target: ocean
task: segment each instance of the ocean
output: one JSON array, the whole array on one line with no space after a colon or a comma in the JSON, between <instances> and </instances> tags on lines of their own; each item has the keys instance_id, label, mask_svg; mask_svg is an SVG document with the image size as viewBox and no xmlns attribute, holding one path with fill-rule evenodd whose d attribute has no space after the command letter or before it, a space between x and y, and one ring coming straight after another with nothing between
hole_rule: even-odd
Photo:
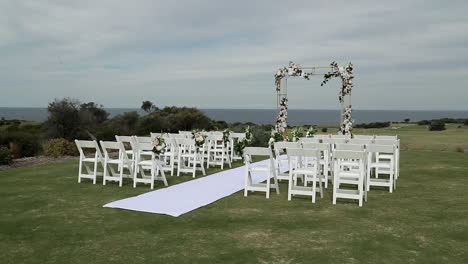
<instances>
[{"instance_id":1,"label":"ocean","mask_svg":"<svg viewBox=\"0 0 468 264\"><path fill-rule=\"evenodd\" d=\"M417 110L353 110L353 118L356 124L363 123L391 121L396 122L401 122L408 117L412 121L416 121L443 118L468 118L468 111L439 111ZM240 122L250 122L258 124L274 124L276 113L276 109L201 109L206 115L215 120L223 120L229 123ZM288 125L335 125L339 124L340 118L340 110L312 110L288 109ZM0 107L0 118L11 119L16 119L34 121L45 121L47 118L47 108L12 108ZM140 109L124 108L106 108L111 117L126 112L133 111L137 111L144 114Z\"/></svg>"}]
</instances>

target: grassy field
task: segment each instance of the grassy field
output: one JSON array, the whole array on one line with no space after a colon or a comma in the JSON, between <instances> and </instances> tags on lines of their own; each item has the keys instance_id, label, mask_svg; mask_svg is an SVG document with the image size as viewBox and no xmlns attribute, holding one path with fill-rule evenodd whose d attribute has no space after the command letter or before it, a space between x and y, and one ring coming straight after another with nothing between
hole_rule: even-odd
<instances>
[{"instance_id":1,"label":"grassy field","mask_svg":"<svg viewBox=\"0 0 468 264\"><path fill-rule=\"evenodd\" d=\"M468 153L424 151L401 151L401 172L396 191L392 194L382 189L373 189L369 194L369 201L360 209L355 202L340 201L336 206L331 204L331 187L326 191L324 198L312 204L309 198L297 197L287 202L287 184L282 182L280 195L273 194L268 201L261 193L245 196L240 192L209 205L176 218L170 216L104 208L104 204L119 199L133 196L149 191L149 187L141 185L134 189L128 180L121 189L116 184L94 185L87 181L77 184L77 162L69 162L16 169L0 172L0 263L216 263L468 263L468 191ZM441 132L418 131L411 126L397 130L405 144L415 135L417 145L426 151L440 144L433 139L440 137L448 145L467 144L457 138L466 139L466 131L460 134L456 128ZM168 177L170 186L193 178L188 176ZM375 134L388 134L392 131L377 130ZM446 132L451 136L440 136ZM416 133L425 134L418 138ZM159 181L156 188L162 188Z\"/></svg>"}]
</instances>

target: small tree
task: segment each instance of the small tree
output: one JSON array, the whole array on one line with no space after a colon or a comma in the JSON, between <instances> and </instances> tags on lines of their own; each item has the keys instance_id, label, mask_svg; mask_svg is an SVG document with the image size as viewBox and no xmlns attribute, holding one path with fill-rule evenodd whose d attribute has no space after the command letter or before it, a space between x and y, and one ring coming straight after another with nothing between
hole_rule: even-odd
<instances>
[{"instance_id":1,"label":"small tree","mask_svg":"<svg viewBox=\"0 0 468 264\"><path fill-rule=\"evenodd\" d=\"M445 126L445 122L441 120L434 120L430 123L429 128L429 130L432 131L442 131L446 129Z\"/></svg>"},{"instance_id":2,"label":"small tree","mask_svg":"<svg viewBox=\"0 0 468 264\"><path fill-rule=\"evenodd\" d=\"M149 113L157 110L157 107L150 101L143 101L141 107L141 109L147 113Z\"/></svg>"},{"instance_id":3,"label":"small tree","mask_svg":"<svg viewBox=\"0 0 468 264\"><path fill-rule=\"evenodd\" d=\"M404 119L405 124L406 123L409 123L410 122L410 118L408 118Z\"/></svg>"}]
</instances>

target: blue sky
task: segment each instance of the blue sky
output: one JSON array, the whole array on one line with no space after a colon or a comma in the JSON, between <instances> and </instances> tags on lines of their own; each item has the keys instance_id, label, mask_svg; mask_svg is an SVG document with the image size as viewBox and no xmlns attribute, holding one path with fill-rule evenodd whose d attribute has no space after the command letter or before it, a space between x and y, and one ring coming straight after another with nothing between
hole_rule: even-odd
<instances>
[{"instance_id":1,"label":"blue sky","mask_svg":"<svg viewBox=\"0 0 468 264\"><path fill-rule=\"evenodd\" d=\"M293 1L110 1L0 1L0 107L45 106L55 98L71 97L100 103L107 107L139 107L142 100L150 100L159 105L195 106L202 108L275 108L276 99L273 75L278 68L288 64L290 60L305 66L327 65L334 60L342 64L352 61L355 66L355 87L353 91L353 107L360 109L427 109L468 110L468 1ZM339 82L335 80L320 88L321 77L316 76L310 80L292 79L288 82L290 108L317 109L337 109Z\"/></svg>"}]
</instances>

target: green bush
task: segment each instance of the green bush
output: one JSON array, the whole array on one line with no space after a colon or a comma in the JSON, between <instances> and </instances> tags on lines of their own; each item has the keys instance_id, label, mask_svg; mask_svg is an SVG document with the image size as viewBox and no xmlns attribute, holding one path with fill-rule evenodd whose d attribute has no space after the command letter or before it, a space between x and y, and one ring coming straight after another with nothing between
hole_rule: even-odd
<instances>
[{"instance_id":1,"label":"green bush","mask_svg":"<svg viewBox=\"0 0 468 264\"><path fill-rule=\"evenodd\" d=\"M58 138L56 139L52 139L47 142L44 147L44 154L47 156L57 158L57 157L68 156L74 156L78 155L78 151L75 144L74 143L62 138Z\"/></svg>"},{"instance_id":2,"label":"green bush","mask_svg":"<svg viewBox=\"0 0 468 264\"><path fill-rule=\"evenodd\" d=\"M13 131L9 131L0 136L0 146L8 147L11 145L15 145L15 151L17 158L24 157L30 157L36 155L42 150L39 137L35 134L24 132Z\"/></svg>"},{"instance_id":3,"label":"green bush","mask_svg":"<svg viewBox=\"0 0 468 264\"><path fill-rule=\"evenodd\" d=\"M0 147L0 165L9 165L13 163L13 155L10 150L6 147Z\"/></svg>"},{"instance_id":4,"label":"green bush","mask_svg":"<svg viewBox=\"0 0 468 264\"><path fill-rule=\"evenodd\" d=\"M324 133L328 132L328 129L325 127L320 130Z\"/></svg>"},{"instance_id":5,"label":"green bush","mask_svg":"<svg viewBox=\"0 0 468 264\"><path fill-rule=\"evenodd\" d=\"M445 122L441 120L434 120L430 123L429 128L429 130L432 131L442 131L446 129L445 126Z\"/></svg>"}]
</instances>

